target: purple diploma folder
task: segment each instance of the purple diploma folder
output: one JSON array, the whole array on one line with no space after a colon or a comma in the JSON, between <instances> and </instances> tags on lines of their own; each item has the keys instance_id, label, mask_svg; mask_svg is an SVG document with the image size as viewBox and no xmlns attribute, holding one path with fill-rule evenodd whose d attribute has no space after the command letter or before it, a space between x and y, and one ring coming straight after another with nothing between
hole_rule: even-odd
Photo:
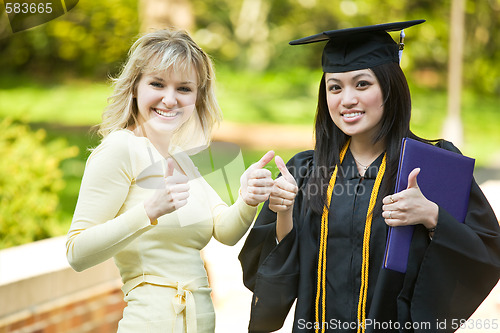
<instances>
[{"instance_id":1,"label":"purple diploma folder","mask_svg":"<svg viewBox=\"0 0 500 333\"><path fill-rule=\"evenodd\" d=\"M463 223L466 217L475 160L471 158L432 145L404 137L402 144L395 193L407 189L408 176L413 169L417 168L421 169L417 179L420 190L427 199L436 203L440 208L445 210L453 216L459 222ZM406 272L410 246L415 226L402 226L400 227L389 227L385 252L384 268L404 273Z\"/></svg>"}]
</instances>

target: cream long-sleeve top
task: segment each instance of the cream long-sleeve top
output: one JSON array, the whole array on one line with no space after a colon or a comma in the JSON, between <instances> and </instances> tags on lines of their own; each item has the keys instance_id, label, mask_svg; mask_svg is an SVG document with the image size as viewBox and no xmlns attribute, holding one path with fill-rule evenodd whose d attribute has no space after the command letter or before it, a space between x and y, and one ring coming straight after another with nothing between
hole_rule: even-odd
<instances>
[{"instance_id":1,"label":"cream long-sleeve top","mask_svg":"<svg viewBox=\"0 0 500 333\"><path fill-rule=\"evenodd\" d=\"M197 280L206 281L207 274L199 251L210 241L212 236L224 244L233 245L243 236L255 217L256 208L248 205L239 197L233 205L228 206L198 172L188 155L175 148L170 154L189 178L190 191L187 204L178 210L160 217L155 226L150 222L144 207L144 200L151 196L157 188L163 184L165 171L165 159L146 137L137 137L129 130L119 130L108 135L88 158L72 223L67 238L67 257L70 264L77 272L86 269L113 257L123 279L125 297L132 289L145 284L156 284L174 288ZM143 317L148 320L147 312Z\"/></svg>"}]
</instances>

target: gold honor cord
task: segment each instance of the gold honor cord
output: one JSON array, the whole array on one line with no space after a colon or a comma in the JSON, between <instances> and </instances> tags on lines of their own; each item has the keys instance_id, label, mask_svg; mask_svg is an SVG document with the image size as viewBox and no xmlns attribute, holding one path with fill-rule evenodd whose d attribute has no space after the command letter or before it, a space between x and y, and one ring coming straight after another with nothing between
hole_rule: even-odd
<instances>
[{"instance_id":1,"label":"gold honor cord","mask_svg":"<svg viewBox=\"0 0 500 333\"><path fill-rule=\"evenodd\" d=\"M338 166L336 165L328 185L327 194L327 201L324 207L322 215L320 239L320 245L318 258L317 287L315 307L315 320L321 327L321 332L324 332L324 326L326 311L326 254L328 230L328 216L332 193L335 184ZM345 156L350 140L349 140L342 149L340 153L340 164L341 164ZM321 317L321 322L319 318L319 311L320 297L321 299L321 306L322 310ZM319 333L319 327L316 325L315 333Z\"/></svg>"},{"instance_id":2,"label":"gold honor cord","mask_svg":"<svg viewBox=\"0 0 500 333\"><path fill-rule=\"evenodd\" d=\"M318 258L317 285L315 308L315 318L317 325L314 332L319 333L319 327L321 327L321 333L325 332L324 324L326 313L326 257L328 230L328 223L329 207L338 169L336 165L328 185L327 194L327 201L324 207L322 215L320 239L320 245ZM358 304L358 333L365 331L364 323L366 316L366 300L368 284L369 245L373 212L381 182L386 168L386 154L384 154L383 160L377 175L373 189L370 198L365 227L363 243L363 257L361 275L362 278L360 290L360 296ZM350 140L349 140L340 152L340 164L343 162ZM321 320L320 322L319 310L320 300L321 302Z\"/></svg>"},{"instance_id":3,"label":"gold honor cord","mask_svg":"<svg viewBox=\"0 0 500 333\"><path fill-rule=\"evenodd\" d=\"M358 307L358 326L357 333L364 332L365 330L366 308L366 304L368 285L369 257L369 249L373 211L377 198L382 179L384 175L386 167L386 155L385 153L379 170L377 174L374 186L372 190L366 220L363 242L363 253L361 275L361 283Z\"/></svg>"}]
</instances>

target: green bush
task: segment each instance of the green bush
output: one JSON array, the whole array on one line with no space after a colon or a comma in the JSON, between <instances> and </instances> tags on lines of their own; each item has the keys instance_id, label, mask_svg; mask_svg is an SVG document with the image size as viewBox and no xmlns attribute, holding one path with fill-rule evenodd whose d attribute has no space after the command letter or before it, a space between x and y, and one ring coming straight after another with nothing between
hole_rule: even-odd
<instances>
[{"instance_id":1,"label":"green bush","mask_svg":"<svg viewBox=\"0 0 500 333\"><path fill-rule=\"evenodd\" d=\"M58 193L64 188L63 176L59 167L62 160L75 156L78 152L78 148L68 146L65 140L56 140L45 142L46 134L44 130L31 131L27 125L14 123L10 120L2 120L0 126L0 249L18 245L62 234L64 230L58 220L60 214Z\"/></svg>"}]
</instances>

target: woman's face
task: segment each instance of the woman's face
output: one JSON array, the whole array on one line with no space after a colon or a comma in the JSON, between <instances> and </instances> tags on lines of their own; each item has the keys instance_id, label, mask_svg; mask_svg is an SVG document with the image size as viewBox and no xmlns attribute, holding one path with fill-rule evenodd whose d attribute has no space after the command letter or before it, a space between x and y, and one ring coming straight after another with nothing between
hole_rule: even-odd
<instances>
[{"instance_id":1,"label":"woman's face","mask_svg":"<svg viewBox=\"0 0 500 333\"><path fill-rule=\"evenodd\" d=\"M182 126L194 112L198 91L198 85L196 72L193 68L190 72L181 74L171 70L158 72L144 73L138 83L136 90L136 99L139 112L138 117L139 124L145 126L147 131L152 131L158 134L165 134L169 135Z\"/></svg>"},{"instance_id":2,"label":"woman's face","mask_svg":"<svg viewBox=\"0 0 500 333\"><path fill-rule=\"evenodd\" d=\"M382 92L378 81L373 72L369 69L359 70L341 73L325 73L327 103L330 115L333 121L337 126L341 130L347 135L371 140L376 136L381 126L381 120L384 112Z\"/></svg>"}]
</instances>

